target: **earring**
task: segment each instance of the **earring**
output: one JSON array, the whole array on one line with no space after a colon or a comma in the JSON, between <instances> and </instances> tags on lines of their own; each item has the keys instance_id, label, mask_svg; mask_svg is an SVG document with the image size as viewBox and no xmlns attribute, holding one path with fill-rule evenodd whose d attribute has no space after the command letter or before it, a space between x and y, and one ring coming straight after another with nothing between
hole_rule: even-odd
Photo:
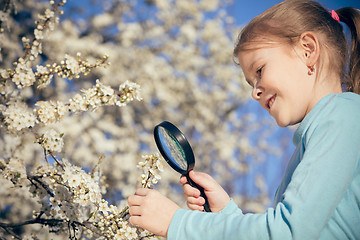
<instances>
[{"instance_id":1,"label":"earring","mask_svg":"<svg viewBox=\"0 0 360 240\"><path fill-rule=\"evenodd\" d=\"M308 75L313 75L315 71L315 70L314 66L308 66Z\"/></svg>"}]
</instances>

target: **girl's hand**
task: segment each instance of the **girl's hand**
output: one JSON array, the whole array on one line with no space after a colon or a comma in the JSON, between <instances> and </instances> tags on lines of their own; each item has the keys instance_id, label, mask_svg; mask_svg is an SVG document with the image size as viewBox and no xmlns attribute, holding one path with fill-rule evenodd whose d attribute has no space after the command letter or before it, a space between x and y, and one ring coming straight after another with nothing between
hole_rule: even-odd
<instances>
[{"instance_id":1,"label":"girl's hand","mask_svg":"<svg viewBox=\"0 0 360 240\"><path fill-rule=\"evenodd\" d=\"M212 212L218 212L225 208L230 201L230 197L220 185L209 175L205 173L190 171L189 175L191 179L199 185L203 187L206 195ZM185 200L187 201L187 205L190 209L195 210L203 211L203 204L205 203L205 199L200 196L200 191L197 189L187 184L187 180L185 176L181 176L180 183L183 184L184 196Z\"/></svg>"},{"instance_id":2,"label":"girl's hand","mask_svg":"<svg viewBox=\"0 0 360 240\"><path fill-rule=\"evenodd\" d=\"M144 188L136 190L135 195L128 197L129 211L131 216L129 220L132 225L138 226L147 230L159 236L166 237L169 226L173 216L180 207L172 201L160 194L158 191Z\"/></svg>"}]
</instances>

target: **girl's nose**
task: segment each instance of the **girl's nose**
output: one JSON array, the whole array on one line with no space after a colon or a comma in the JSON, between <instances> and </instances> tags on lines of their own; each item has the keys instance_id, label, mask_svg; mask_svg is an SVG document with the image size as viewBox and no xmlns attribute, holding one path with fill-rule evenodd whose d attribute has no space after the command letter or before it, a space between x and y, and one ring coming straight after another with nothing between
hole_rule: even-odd
<instances>
[{"instance_id":1,"label":"girl's nose","mask_svg":"<svg viewBox=\"0 0 360 240\"><path fill-rule=\"evenodd\" d=\"M254 99L258 101L260 100L260 95L262 94L262 90L260 88L254 87L252 93L253 100Z\"/></svg>"}]
</instances>

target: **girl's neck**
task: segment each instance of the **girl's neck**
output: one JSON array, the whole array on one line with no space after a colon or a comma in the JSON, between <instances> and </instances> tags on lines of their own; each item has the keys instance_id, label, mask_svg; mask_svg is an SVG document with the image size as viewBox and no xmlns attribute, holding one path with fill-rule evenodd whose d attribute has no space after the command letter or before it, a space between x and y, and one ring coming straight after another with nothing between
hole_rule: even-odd
<instances>
[{"instance_id":1,"label":"girl's neck","mask_svg":"<svg viewBox=\"0 0 360 240\"><path fill-rule=\"evenodd\" d=\"M314 95L314 98L311 105L309 107L309 111L315 106L317 102L318 102L323 98L330 94L337 93L342 93L342 91L341 82L339 77L327 75L325 77L321 79L321 78L316 80L315 83L313 91Z\"/></svg>"}]
</instances>

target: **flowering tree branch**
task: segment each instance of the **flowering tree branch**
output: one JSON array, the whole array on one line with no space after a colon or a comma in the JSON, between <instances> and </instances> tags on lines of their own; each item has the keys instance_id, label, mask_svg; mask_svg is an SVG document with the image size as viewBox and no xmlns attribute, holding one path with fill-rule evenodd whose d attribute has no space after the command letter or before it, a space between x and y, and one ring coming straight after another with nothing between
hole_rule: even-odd
<instances>
[{"instance_id":1,"label":"flowering tree branch","mask_svg":"<svg viewBox=\"0 0 360 240\"><path fill-rule=\"evenodd\" d=\"M19 239L21 240L22 238L16 234L15 235L14 229L16 229L23 226L33 224L41 224L41 225L53 227L58 226L65 223L64 222L63 220L51 219L35 218L37 219L34 219L26 221L19 223L11 223L13 224L1 223L0 221L0 227L4 229L6 232L11 233L12 236L16 238L14 239Z\"/></svg>"},{"instance_id":2,"label":"flowering tree branch","mask_svg":"<svg viewBox=\"0 0 360 240\"><path fill-rule=\"evenodd\" d=\"M37 188L38 187L37 184L39 184L47 193L50 197L54 197L55 196L53 192L50 190L49 186L45 184L45 183L40 180L43 177L41 176L27 176L27 178L31 183L31 184Z\"/></svg>"},{"instance_id":3,"label":"flowering tree branch","mask_svg":"<svg viewBox=\"0 0 360 240\"><path fill-rule=\"evenodd\" d=\"M18 223L0 223L0 227L17 239L22 239L16 235L14 230L23 226L33 224L39 224L59 229L67 227L69 231L69 239L77 239L76 234L79 227L85 228L94 234L105 237L107 239L141 239L145 237L154 236L153 234L139 229L135 227L131 227L127 221L128 217L128 205L119 211L115 206L109 206L106 200L102 199L98 192L98 185L92 181L96 173L93 168L90 176L79 168L72 165L64 159L62 164L56 163L55 167L45 168L39 168L36 175L27 175L27 180L29 180L33 189L32 193L39 196L49 196L50 203L38 213L34 213L34 219ZM153 155L144 155L143 160L138 165L143 171L141 178L141 186L151 188L161 178L159 174L163 168L158 154ZM3 175L11 179L15 186L22 187L27 184L20 179L23 177L19 170L11 167L11 164L1 164L0 169ZM73 214L81 208L88 209L94 209L87 219L82 220ZM41 218L45 215L50 216L54 216L49 218ZM69 208L68 210L60 210L64 207ZM87 179L85 182L80 179ZM56 166L62 166L60 169Z\"/></svg>"},{"instance_id":4,"label":"flowering tree branch","mask_svg":"<svg viewBox=\"0 0 360 240\"><path fill-rule=\"evenodd\" d=\"M66 159L59 159L54 154L62 151L64 134L51 128L47 131L42 131L47 125L60 123L66 114L73 113L77 114L87 111L94 111L103 106L114 105L121 107L136 99L141 101L139 85L127 81L120 85L118 92L96 79L96 85L90 88L82 90L66 103L59 101L38 101L33 108L20 99L16 88L11 94L5 93L0 96L5 105L1 105L0 121L10 134L32 134L37 138L34 142L40 144L44 151L46 165L38 166L35 172L28 172L22 160L16 157L0 159L0 166L1 176L10 181L17 189L28 188L33 197L41 206L40 211L33 211L33 219L15 223L0 222L0 228L16 239L21 239L16 230L25 226L35 224L47 226L54 231L68 230L68 239L77 239L80 233L78 229L87 229L86 235L97 235L107 239L135 239L154 235L130 225L127 221L128 208L126 205L122 210L115 206L108 203L102 196L100 162L103 156L99 158L98 164L88 173L72 164ZM60 0L57 5L51 0L52 10L47 9L43 15L39 15L39 20L35 22L37 26L34 32L34 40L30 42L27 38L22 38L25 48L25 55L14 63L15 69L0 70L0 83L9 80L14 83L19 90L32 86L37 80L38 88L44 88L48 86L52 78L56 74L61 78L79 78L82 72L85 76L93 69L107 65L108 56L105 56L94 64L89 64L87 60L82 60L79 52L76 59L69 55L65 55L65 59L59 64L48 64L44 66L36 66L37 72L33 72L32 63L42 51L42 40L55 26L59 21L55 14L60 6L63 6L66 0ZM160 166L155 159L147 165L151 176L155 176L155 170ZM151 187L158 180L147 183L146 187ZM52 157L53 163L48 161L48 155ZM157 174L155 179L161 179Z\"/></svg>"}]
</instances>

